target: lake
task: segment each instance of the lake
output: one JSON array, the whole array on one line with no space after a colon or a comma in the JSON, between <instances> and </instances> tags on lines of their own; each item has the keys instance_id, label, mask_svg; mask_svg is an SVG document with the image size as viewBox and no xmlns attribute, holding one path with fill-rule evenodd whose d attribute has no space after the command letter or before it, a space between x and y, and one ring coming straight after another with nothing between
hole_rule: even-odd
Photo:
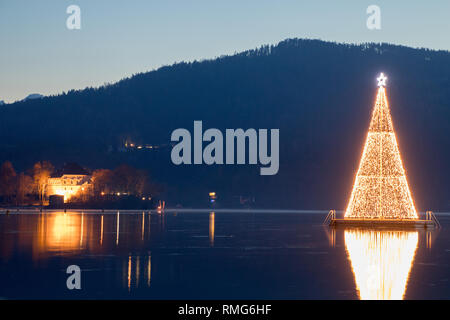
<instances>
[{"instance_id":1,"label":"lake","mask_svg":"<svg viewBox=\"0 0 450 320\"><path fill-rule=\"evenodd\" d=\"M165 212L96 211L12 212L7 216L3 210L0 216L0 298L11 299L282 299L448 299L450 294L450 236L448 232L450 225L450 216L437 214L443 228L432 232L352 229L330 229L321 225L327 213L251 212ZM81 268L81 290L69 290L66 285L67 269L72 264Z\"/></svg>"}]
</instances>

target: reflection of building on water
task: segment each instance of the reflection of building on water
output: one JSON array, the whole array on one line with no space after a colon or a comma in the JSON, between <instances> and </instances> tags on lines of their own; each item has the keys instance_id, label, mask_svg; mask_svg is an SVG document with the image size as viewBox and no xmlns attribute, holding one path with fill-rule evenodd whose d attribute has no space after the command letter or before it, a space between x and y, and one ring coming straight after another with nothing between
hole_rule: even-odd
<instances>
[{"instance_id":1,"label":"reflection of building on water","mask_svg":"<svg viewBox=\"0 0 450 320\"><path fill-rule=\"evenodd\" d=\"M51 257L54 253L67 255L78 254L84 250L93 254L100 253L113 248L119 256L122 249L116 244L126 242L123 249L128 250L127 243L132 243L134 248L138 249L145 244L142 239L150 236L150 229L151 219L143 214L120 217L120 213L108 215L95 215L72 212L56 212L41 214L32 220L26 218L34 218L31 214L20 217L23 223L18 226L18 230L37 230L32 240L29 236L20 238L17 245L24 246L30 245L33 249L33 259L44 259ZM119 284L121 282L123 271L124 286L130 288L150 287L152 273L150 252L143 255L135 255L127 254L126 259L123 263L124 270L121 269L122 261L117 267ZM125 233L124 237L121 233L122 229L130 230L130 227L136 227L135 232Z\"/></svg>"},{"instance_id":2,"label":"reflection of building on water","mask_svg":"<svg viewBox=\"0 0 450 320\"><path fill-rule=\"evenodd\" d=\"M345 245L348 253L355 279L357 289L360 299L383 300L398 299L402 299L405 293L408 279L418 244L418 231L382 231L353 229L351 230L345 230Z\"/></svg>"},{"instance_id":3,"label":"reflection of building on water","mask_svg":"<svg viewBox=\"0 0 450 320\"><path fill-rule=\"evenodd\" d=\"M81 249L83 245L83 241L85 236L84 223L84 219L83 215L76 214L54 213L56 214L41 215L38 221L37 248L39 252L52 251L62 251L67 252Z\"/></svg>"},{"instance_id":4,"label":"reflection of building on water","mask_svg":"<svg viewBox=\"0 0 450 320\"><path fill-rule=\"evenodd\" d=\"M33 242L34 252L37 256L35 257L46 258L46 253L55 252L69 254L76 253L82 250L89 250L89 252L102 252L105 247L117 246L119 241L132 241L136 242L136 248L139 248L138 242L142 243L143 236L150 236L150 215L148 215L148 222L145 223L145 214L139 215L132 215L127 219L121 219L119 211L113 215L93 215L71 212L57 212L39 215L37 222L37 241ZM131 290L131 288L146 287L150 287L151 283L151 255L148 253L144 255L128 255L124 267L124 277L125 281L124 286ZM139 226L136 230L135 237L131 238L127 237L119 238L122 226L128 230L131 225ZM131 224L134 219L137 224ZM141 227L138 223L142 223Z\"/></svg>"},{"instance_id":5,"label":"reflection of building on water","mask_svg":"<svg viewBox=\"0 0 450 320\"><path fill-rule=\"evenodd\" d=\"M103 243L104 226L104 215L101 215L101 224L100 239L100 245L104 244Z\"/></svg>"},{"instance_id":6,"label":"reflection of building on water","mask_svg":"<svg viewBox=\"0 0 450 320\"><path fill-rule=\"evenodd\" d=\"M139 288L143 284L150 288L151 284L151 256L150 254L147 256L135 256L129 255L127 260L126 269L126 276L124 277L126 280L126 286L130 292L132 288Z\"/></svg>"},{"instance_id":7,"label":"reflection of building on water","mask_svg":"<svg viewBox=\"0 0 450 320\"><path fill-rule=\"evenodd\" d=\"M36 231L32 238L21 236L19 239L19 245L25 246L30 245L33 249L34 258L45 258L48 253L55 252L66 254L76 253L82 250L89 250L89 252L101 252L112 247L120 248L119 243L124 242L125 244L131 241L136 243L136 248L145 245L145 241L150 235L150 215L148 215L148 222L144 213L141 215L130 215L123 218L119 212L115 214L98 215L74 212L53 212L39 215L32 219L25 219L33 216L24 216L20 218L19 230L28 230L31 228ZM134 230L135 232L127 232L127 230Z\"/></svg>"},{"instance_id":8,"label":"reflection of building on water","mask_svg":"<svg viewBox=\"0 0 450 320\"><path fill-rule=\"evenodd\" d=\"M212 247L214 246L214 242L215 224L215 213L213 212L211 212L209 216L209 236L210 246Z\"/></svg>"},{"instance_id":9,"label":"reflection of building on water","mask_svg":"<svg viewBox=\"0 0 450 320\"><path fill-rule=\"evenodd\" d=\"M142 223L141 236L141 240L144 240L145 232L145 212L143 212L142 215Z\"/></svg>"},{"instance_id":10,"label":"reflection of building on water","mask_svg":"<svg viewBox=\"0 0 450 320\"><path fill-rule=\"evenodd\" d=\"M117 214L116 223L116 245L120 244L119 243L120 226L120 213L118 210Z\"/></svg>"},{"instance_id":11,"label":"reflection of building on water","mask_svg":"<svg viewBox=\"0 0 450 320\"><path fill-rule=\"evenodd\" d=\"M151 283L151 256L148 256L147 267L147 286L150 287Z\"/></svg>"}]
</instances>

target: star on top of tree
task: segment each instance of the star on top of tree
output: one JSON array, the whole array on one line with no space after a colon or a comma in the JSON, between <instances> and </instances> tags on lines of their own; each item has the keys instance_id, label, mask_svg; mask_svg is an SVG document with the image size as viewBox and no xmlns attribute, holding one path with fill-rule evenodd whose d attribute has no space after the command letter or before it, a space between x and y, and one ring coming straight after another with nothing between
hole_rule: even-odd
<instances>
[{"instance_id":1,"label":"star on top of tree","mask_svg":"<svg viewBox=\"0 0 450 320\"><path fill-rule=\"evenodd\" d=\"M377 78L378 84L379 87L386 86L386 82L387 78L384 74L385 73L380 73L379 77Z\"/></svg>"}]
</instances>

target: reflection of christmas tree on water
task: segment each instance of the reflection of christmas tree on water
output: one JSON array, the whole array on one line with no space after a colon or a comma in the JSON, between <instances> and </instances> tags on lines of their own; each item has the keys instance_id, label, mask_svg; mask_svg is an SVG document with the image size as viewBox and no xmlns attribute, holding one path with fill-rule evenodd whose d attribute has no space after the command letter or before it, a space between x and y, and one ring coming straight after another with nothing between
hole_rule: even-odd
<instances>
[{"instance_id":1,"label":"reflection of christmas tree on water","mask_svg":"<svg viewBox=\"0 0 450 320\"><path fill-rule=\"evenodd\" d=\"M396 139L386 95L386 78L382 73L377 80L379 87L366 142L348 206L345 213L345 218L415 219L419 219L411 196Z\"/></svg>"},{"instance_id":2,"label":"reflection of christmas tree on water","mask_svg":"<svg viewBox=\"0 0 450 320\"><path fill-rule=\"evenodd\" d=\"M410 271L413 263L418 243L419 236L418 231L381 231L358 229L351 229L344 232L345 244L346 249L351 265L355 280L358 293L360 299L380 300L403 299L406 289Z\"/></svg>"}]
</instances>

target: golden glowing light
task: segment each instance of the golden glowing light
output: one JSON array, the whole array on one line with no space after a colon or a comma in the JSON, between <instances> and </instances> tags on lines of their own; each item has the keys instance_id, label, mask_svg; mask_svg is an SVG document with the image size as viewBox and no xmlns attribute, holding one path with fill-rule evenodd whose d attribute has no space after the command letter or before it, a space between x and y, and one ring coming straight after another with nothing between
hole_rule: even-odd
<instances>
[{"instance_id":1,"label":"golden glowing light","mask_svg":"<svg viewBox=\"0 0 450 320\"><path fill-rule=\"evenodd\" d=\"M142 227L141 236L141 240L144 240L145 230L145 212L143 212L142 215Z\"/></svg>"},{"instance_id":2,"label":"golden glowing light","mask_svg":"<svg viewBox=\"0 0 450 320\"><path fill-rule=\"evenodd\" d=\"M39 218L39 223L40 227L38 233L38 250L41 252L47 252L60 251L67 252L79 250L82 248L84 235L83 232L83 221L81 216L77 214L59 212L44 215Z\"/></svg>"},{"instance_id":3,"label":"golden glowing light","mask_svg":"<svg viewBox=\"0 0 450 320\"><path fill-rule=\"evenodd\" d=\"M215 227L215 213L213 212L211 212L209 216L209 234L210 246L213 247L214 245Z\"/></svg>"},{"instance_id":4,"label":"golden glowing light","mask_svg":"<svg viewBox=\"0 0 450 320\"><path fill-rule=\"evenodd\" d=\"M147 272L147 286L150 287L151 283L151 256L148 257Z\"/></svg>"},{"instance_id":5,"label":"golden glowing light","mask_svg":"<svg viewBox=\"0 0 450 320\"><path fill-rule=\"evenodd\" d=\"M120 227L120 220L119 211L117 212L116 229L116 245L120 244L119 243L119 239Z\"/></svg>"},{"instance_id":6,"label":"golden glowing light","mask_svg":"<svg viewBox=\"0 0 450 320\"><path fill-rule=\"evenodd\" d=\"M378 83L378 85L379 87L384 86L386 86L386 82L387 78L384 74L385 73L381 73L377 79Z\"/></svg>"},{"instance_id":7,"label":"golden glowing light","mask_svg":"<svg viewBox=\"0 0 450 320\"><path fill-rule=\"evenodd\" d=\"M80 241L80 246L84 245L83 244L84 230L84 213L81 213L81 229L80 234L81 232Z\"/></svg>"},{"instance_id":8,"label":"golden glowing light","mask_svg":"<svg viewBox=\"0 0 450 320\"><path fill-rule=\"evenodd\" d=\"M102 246L103 242L103 235L104 231L103 233L104 227L104 217L102 214L101 219L101 229L100 234L101 234L100 239L100 243Z\"/></svg>"},{"instance_id":9,"label":"golden glowing light","mask_svg":"<svg viewBox=\"0 0 450 320\"><path fill-rule=\"evenodd\" d=\"M140 257L138 256L136 256L136 272L135 270L136 278L136 287L137 289L139 285L140 273Z\"/></svg>"},{"instance_id":10,"label":"golden glowing light","mask_svg":"<svg viewBox=\"0 0 450 320\"><path fill-rule=\"evenodd\" d=\"M64 196L64 202L68 202L72 198L90 192L92 187L92 184L90 180L90 176L81 174L71 175L73 174L65 174L60 177L54 177L47 179L46 192L47 196L53 195L57 195Z\"/></svg>"},{"instance_id":11,"label":"golden glowing light","mask_svg":"<svg viewBox=\"0 0 450 320\"><path fill-rule=\"evenodd\" d=\"M128 261L127 279L127 285L129 292L131 288L131 256L130 254Z\"/></svg>"},{"instance_id":12,"label":"golden glowing light","mask_svg":"<svg viewBox=\"0 0 450 320\"><path fill-rule=\"evenodd\" d=\"M405 293L410 272L418 244L418 231L381 231L357 229L345 230L345 245L351 264L358 292L359 298L365 300L398 300L403 299Z\"/></svg>"},{"instance_id":13,"label":"golden glowing light","mask_svg":"<svg viewBox=\"0 0 450 320\"><path fill-rule=\"evenodd\" d=\"M70 188L60 187L53 187L51 193L55 195L59 195L64 196L64 202L66 202L71 198L77 194L79 193L79 189L74 187Z\"/></svg>"},{"instance_id":14,"label":"golden glowing light","mask_svg":"<svg viewBox=\"0 0 450 320\"><path fill-rule=\"evenodd\" d=\"M398 146L387 101L385 85L386 79L382 73L378 79L379 85L376 101L373 111L368 133L351 195L345 214L345 218L367 218L390 219L418 219L418 215L414 205L407 181Z\"/></svg>"},{"instance_id":15,"label":"golden glowing light","mask_svg":"<svg viewBox=\"0 0 450 320\"><path fill-rule=\"evenodd\" d=\"M152 266L151 255L145 256L133 256L129 254L124 264L123 275L123 283L127 288L129 292L134 288L138 288L142 285L149 287L151 286L151 272Z\"/></svg>"}]
</instances>

